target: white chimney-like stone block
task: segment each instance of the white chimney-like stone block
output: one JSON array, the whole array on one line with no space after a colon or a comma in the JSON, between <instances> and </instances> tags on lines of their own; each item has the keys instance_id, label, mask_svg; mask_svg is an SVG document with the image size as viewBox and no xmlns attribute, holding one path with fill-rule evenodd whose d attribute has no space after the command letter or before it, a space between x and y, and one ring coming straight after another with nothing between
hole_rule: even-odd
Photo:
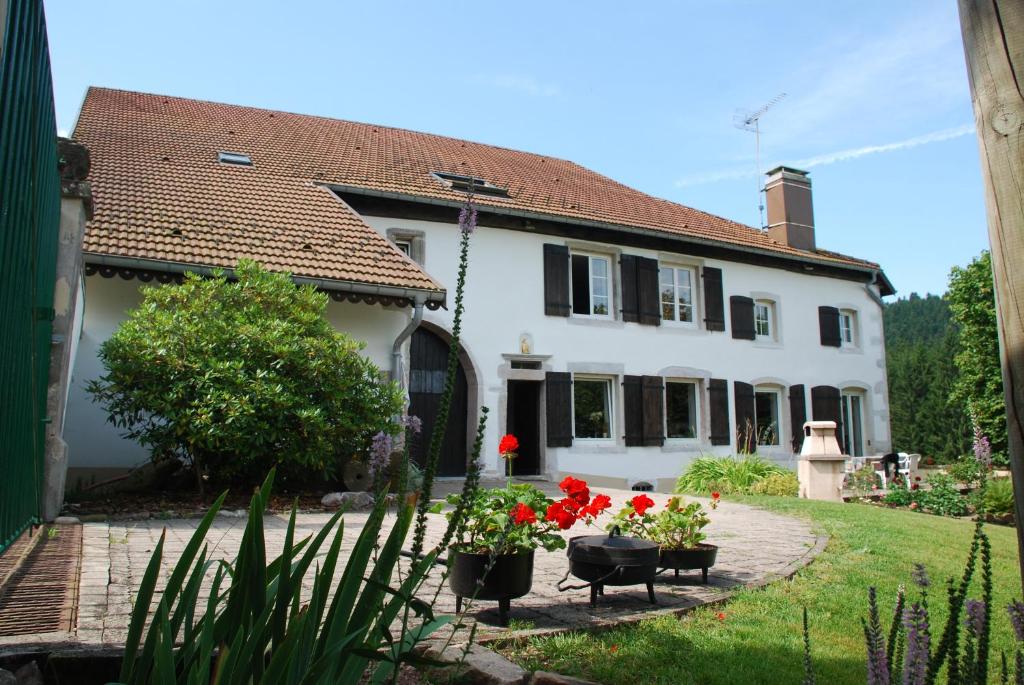
<instances>
[{"instance_id":1,"label":"white chimney-like stone block","mask_svg":"<svg viewBox=\"0 0 1024 685\"><path fill-rule=\"evenodd\" d=\"M836 436L836 423L832 421L809 421L804 424L805 435L798 464L799 496L805 498L841 502L846 458L840 450Z\"/></svg>"}]
</instances>

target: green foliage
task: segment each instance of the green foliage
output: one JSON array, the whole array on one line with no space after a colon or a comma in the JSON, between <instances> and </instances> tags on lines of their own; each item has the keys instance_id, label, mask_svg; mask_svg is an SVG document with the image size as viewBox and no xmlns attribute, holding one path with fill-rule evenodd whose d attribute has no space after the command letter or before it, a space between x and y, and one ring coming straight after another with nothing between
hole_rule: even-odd
<instances>
[{"instance_id":1,"label":"green foliage","mask_svg":"<svg viewBox=\"0 0 1024 685\"><path fill-rule=\"evenodd\" d=\"M413 596L413 592L433 563L436 551L413 564L397 589L389 584L414 512L409 504L402 508L386 541L378 546L387 504L381 496L357 539L337 584L333 581L342 545L343 527L339 525L340 511L319 532L301 540L296 539L296 512L293 506L281 555L268 561L262 520L274 477L273 471L253 497L237 558L232 562L216 562L203 542L223 500L223 494L209 510L174 566L161 593L155 593L163 552L164 538L157 544L145 573L133 609L119 681L123 683L175 683L195 685L206 683L358 683L371 660L378 662L375 683L390 677L397 663L418 661L413 649L417 643L450 621L450 617L435 617L429 605ZM418 625L402 640L394 641L388 628L407 604L415 609ZM300 598L304 578L314 563L312 592L308 599ZM146 628L147 616L157 598L155 620ZM208 600L201 600L203 584L209 582ZM331 538L327 551L321 548Z\"/></svg>"},{"instance_id":2,"label":"green foliage","mask_svg":"<svg viewBox=\"0 0 1024 685\"><path fill-rule=\"evenodd\" d=\"M958 328L952 321L947 301L933 294L922 298L913 292L909 297L886 305L884 311L890 415L893 444L899 448L933 457L940 463L951 461L966 452L970 443L970 423L962 403L949 401L958 373L953 361L958 345Z\"/></svg>"},{"instance_id":3,"label":"green foliage","mask_svg":"<svg viewBox=\"0 0 1024 685\"><path fill-rule=\"evenodd\" d=\"M996 478L988 481L982 497L982 507L985 512L997 516L1014 513L1014 494L1011 478Z\"/></svg>"},{"instance_id":4,"label":"green foliage","mask_svg":"<svg viewBox=\"0 0 1024 685\"><path fill-rule=\"evenodd\" d=\"M728 456L723 457L703 456L693 461L676 481L675 492L709 493L715 491L725 494L748 492L753 485L770 475L788 473L785 469L755 454L750 454L739 458Z\"/></svg>"},{"instance_id":5,"label":"green foliage","mask_svg":"<svg viewBox=\"0 0 1024 685\"><path fill-rule=\"evenodd\" d=\"M969 500L956 488L953 478L946 474L932 474L928 481L930 488L916 491L915 500L922 511L942 516L966 516L969 512Z\"/></svg>"},{"instance_id":6,"label":"green foliage","mask_svg":"<svg viewBox=\"0 0 1024 685\"><path fill-rule=\"evenodd\" d=\"M710 517L699 502L685 503L681 497L671 497L664 509L654 515L645 509L642 514L638 513L632 501L615 514L605 528L610 531L617 526L623 534L650 540L658 544L663 549L672 550L693 549L707 538L702 531L710 522ZM711 507L718 506L714 499Z\"/></svg>"},{"instance_id":7,"label":"green foliage","mask_svg":"<svg viewBox=\"0 0 1024 685\"><path fill-rule=\"evenodd\" d=\"M452 544L461 550L478 553L511 554L532 550L538 547L551 551L564 548L567 541L557 533L558 527L557 523L544 520L544 514L553 501L532 484L512 484L505 488L479 489L468 502L459 494L448 495L447 502L452 505L464 505L463 525ZM529 508L536 520L531 522L515 521L513 511L519 504ZM456 512L452 512L448 514L450 521Z\"/></svg>"},{"instance_id":8,"label":"green foliage","mask_svg":"<svg viewBox=\"0 0 1024 685\"><path fill-rule=\"evenodd\" d=\"M107 375L88 384L95 401L103 403L113 424L151 450L155 458L173 455L189 462L214 481L245 481L279 463L283 474L332 473L340 461L361 453L375 432L396 430L389 418L401 412L400 393L394 384L382 382L380 371L359 353L362 345L333 329L323 315L329 298L310 286L296 287L287 274L272 274L253 262L242 261L232 281L222 274L208 279L187 273L183 284L144 289L144 299L99 350Z\"/></svg>"},{"instance_id":9,"label":"green foliage","mask_svg":"<svg viewBox=\"0 0 1024 685\"><path fill-rule=\"evenodd\" d=\"M857 495L862 496L870 493L881 487L881 479L879 475L872 467L861 468L846 476L844 487Z\"/></svg>"},{"instance_id":10,"label":"green foliage","mask_svg":"<svg viewBox=\"0 0 1024 685\"><path fill-rule=\"evenodd\" d=\"M951 401L961 403L976 419L982 432L991 442L995 463L1006 463L1007 442L1005 405L1000 364L991 259L989 252L985 251L966 267L954 267L951 271L947 296L954 321L959 325L959 348L954 360L960 373L951 391Z\"/></svg>"},{"instance_id":11,"label":"green foliage","mask_svg":"<svg viewBox=\"0 0 1024 685\"><path fill-rule=\"evenodd\" d=\"M913 502L916 491L912 491L903 484L895 484L888 489L883 499L884 503L898 506L907 506Z\"/></svg>"},{"instance_id":12,"label":"green foliage","mask_svg":"<svg viewBox=\"0 0 1024 685\"><path fill-rule=\"evenodd\" d=\"M973 455L959 457L959 459L945 468L946 472L955 482L960 483L968 487L979 485L983 482L987 475L987 471L981 465Z\"/></svg>"},{"instance_id":13,"label":"green foliage","mask_svg":"<svg viewBox=\"0 0 1024 685\"><path fill-rule=\"evenodd\" d=\"M775 496L796 497L799 491L799 481L797 475L789 471L782 473L777 473L771 474L753 484L749 489L750 494Z\"/></svg>"}]
</instances>

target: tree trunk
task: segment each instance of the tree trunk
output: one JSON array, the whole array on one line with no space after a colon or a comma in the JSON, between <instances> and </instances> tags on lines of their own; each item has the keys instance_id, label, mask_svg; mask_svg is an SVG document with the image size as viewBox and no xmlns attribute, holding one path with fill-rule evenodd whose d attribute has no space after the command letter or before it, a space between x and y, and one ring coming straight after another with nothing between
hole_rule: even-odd
<instances>
[{"instance_id":1,"label":"tree trunk","mask_svg":"<svg viewBox=\"0 0 1024 685\"><path fill-rule=\"evenodd\" d=\"M980 148L981 165L985 184L985 194L999 332L1000 353L1008 423L1008 448L1013 480L1022 587L1024 583L1024 95L1024 3L1019 0L958 0L961 25Z\"/></svg>"}]
</instances>

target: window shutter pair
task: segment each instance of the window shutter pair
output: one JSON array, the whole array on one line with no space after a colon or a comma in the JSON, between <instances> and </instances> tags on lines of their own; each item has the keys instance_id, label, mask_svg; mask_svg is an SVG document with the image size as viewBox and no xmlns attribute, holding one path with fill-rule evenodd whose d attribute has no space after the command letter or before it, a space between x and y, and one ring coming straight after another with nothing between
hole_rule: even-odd
<instances>
[{"instance_id":1,"label":"window shutter pair","mask_svg":"<svg viewBox=\"0 0 1024 685\"><path fill-rule=\"evenodd\" d=\"M657 260L633 255L622 254L620 258L620 276L623 321L658 326L661 322L659 286L659 264Z\"/></svg>"},{"instance_id":2,"label":"window shutter pair","mask_svg":"<svg viewBox=\"0 0 1024 685\"><path fill-rule=\"evenodd\" d=\"M717 331L721 332L725 330L725 320L722 275L721 269L712 267L703 267L702 272L704 299L704 316L705 326L708 331Z\"/></svg>"},{"instance_id":3,"label":"window shutter pair","mask_svg":"<svg viewBox=\"0 0 1024 685\"><path fill-rule=\"evenodd\" d=\"M547 447L566 447L571 446L573 441L572 424L572 381L571 374L567 372L547 372L545 377L546 424Z\"/></svg>"},{"instance_id":4,"label":"window shutter pair","mask_svg":"<svg viewBox=\"0 0 1024 685\"><path fill-rule=\"evenodd\" d=\"M811 388L812 406L812 416L815 421L834 421L836 425L836 437L840 444L840 449L844 448L840 437L842 433L842 414L840 389L830 386L815 386Z\"/></svg>"},{"instance_id":5,"label":"window shutter pair","mask_svg":"<svg viewBox=\"0 0 1024 685\"><path fill-rule=\"evenodd\" d=\"M838 308L829 306L822 306L818 307L821 346L841 347L840 324L840 314Z\"/></svg>"},{"instance_id":6,"label":"window shutter pair","mask_svg":"<svg viewBox=\"0 0 1024 685\"><path fill-rule=\"evenodd\" d=\"M802 447L802 443L804 438L803 425L806 421L806 412L805 389L803 384L789 386L789 402L792 432L792 448L795 453L799 453Z\"/></svg>"},{"instance_id":7,"label":"window shutter pair","mask_svg":"<svg viewBox=\"0 0 1024 685\"><path fill-rule=\"evenodd\" d=\"M623 376L623 397L625 412L625 445L630 446L662 446L665 440L664 425L664 382L660 376Z\"/></svg>"},{"instance_id":8,"label":"window shutter pair","mask_svg":"<svg viewBox=\"0 0 1024 685\"><path fill-rule=\"evenodd\" d=\"M545 315L567 317L571 314L569 280L570 276L569 265L569 250L565 245L543 244Z\"/></svg>"},{"instance_id":9,"label":"window shutter pair","mask_svg":"<svg viewBox=\"0 0 1024 685\"><path fill-rule=\"evenodd\" d=\"M754 321L754 301L752 298L743 296L730 296L730 303L731 322L732 332L732 337L738 339L754 340L756 337Z\"/></svg>"},{"instance_id":10,"label":"window shutter pair","mask_svg":"<svg viewBox=\"0 0 1024 685\"><path fill-rule=\"evenodd\" d=\"M710 429L710 441L712 445L727 445L731 443L729 412L728 385L725 379L710 379L708 386Z\"/></svg>"},{"instance_id":11,"label":"window shutter pair","mask_svg":"<svg viewBox=\"0 0 1024 685\"><path fill-rule=\"evenodd\" d=\"M737 451L743 453L753 453L756 449L757 442L756 437L755 391L753 385L737 381L734 384L734 397L736 417Z\"/></svg>"}]
</instances>

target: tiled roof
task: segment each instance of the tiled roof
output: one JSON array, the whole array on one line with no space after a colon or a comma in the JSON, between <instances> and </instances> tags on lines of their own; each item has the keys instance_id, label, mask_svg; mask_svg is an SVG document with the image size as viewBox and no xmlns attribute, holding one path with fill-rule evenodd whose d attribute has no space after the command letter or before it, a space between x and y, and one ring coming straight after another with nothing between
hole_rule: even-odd
<instances>
[{"instance_id":1,"label":"tiled roof","mask_svg":"<svg viewBox=\"0 0 1024 685\"><path fill-rule=\"evenodd\" d=\"M87 95L75 134L92 151L96 215L86 234L86 252L135 255L155 259L227 264L244 255L256 258L272 268L288 269L299 275L427 288L436 286L318 183L459 203L465 196L434 177L431 172L473 175L510 190L507 199L477 195L478 205L544 214L563 220L588 221L642 229L839 266L874 270L876 264L823 250L808 252L779 244L757 229L640 192L569 161L441 136L360 123L156 95L92 88ZM225 166L215 162L218 150L246 153L252 157L253 168ZM183 237L169 235L173 227L183 228Z\"/></svg>"}]
</instances>

